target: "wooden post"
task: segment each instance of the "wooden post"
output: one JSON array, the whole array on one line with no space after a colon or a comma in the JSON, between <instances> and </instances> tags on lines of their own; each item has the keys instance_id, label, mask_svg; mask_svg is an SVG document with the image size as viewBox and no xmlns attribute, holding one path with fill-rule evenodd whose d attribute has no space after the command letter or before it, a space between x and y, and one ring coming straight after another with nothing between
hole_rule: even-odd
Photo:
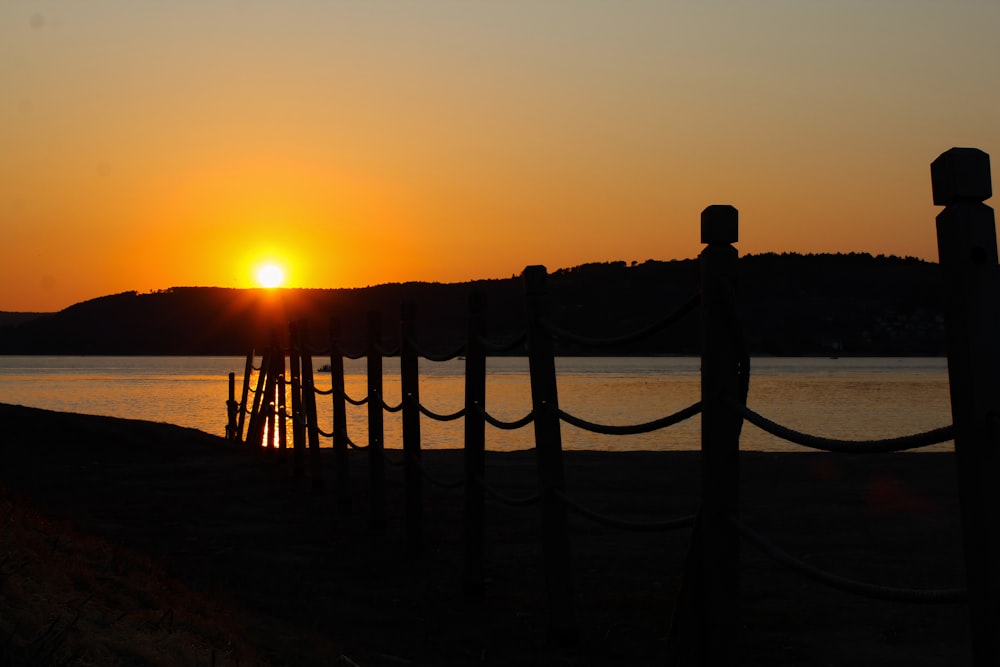
<instances>
[{"instance_id":1,"label":"wooden post","mask_svg":"<svg viewBox=\"0 0 1000 667\"><path fill-rule=\"evenodd\" d=\"M736 316L735 286L738 251L731 245L738 240L738 211L731 205L714 205L704 209L701 218L701 239L706 245L700 256L701 277L702 409L702 495L700 553L696 555L700 568L700 581L696 584L695 617L697 650L702 665L727 666L739 664L739 536L726 515L737 515L739 490L739 440L742 418L724 403L726 399L741 400L740 375L741 355L732 333Z\"/></svg>"},{"instance_id":2,"label":"wooden post","mask_svg":"<svg viewBox=\"0 0 1000 667\"><path fill-rule=\"evenodd\" d=\"M299 332L301 344L300 362L301 366L302 399L308 438L310 473L313 489L323 489L324 485L318 427L316 397L312 365L312 354L307 348L308 340L306 320L301 320Z\"/></svg>"},{"instance_id":3,"label":"wooden post","mask_svg":"<svg viewBox=\"0 0 1000 667\"><path fill-rule=\"evenodd\" d=\"M1000 284L994 210L982 202L992 196L989 156L978 149L954 148L940 155L931 165L934 204L946 207L936 218L939 258L948 288L945 312L949 378L955 436L955 446L974 660L977 666L1000 665L1000 492L995 479L1000 466L1000 366Z\"/></svg>"},{"instance_id":4,"label":"wooden post","mask_svg":"<svg viewBox=\"0 0 1000 667\"><path fill-rule=\"evenodd\" d=\"M250 425L248 431L248 442L253 445L259 447L263 445L266 417L263 411L267 409L267 385L269 376L271 355L273 351L270 346L263 351L253 405L250 417Z\"/></svg>"},{"instance_id":5,"label":"wooden post","mask_svg":"<svg viewBox=\"0 0 1000 667\"><path fill-rule=\"evenodd\" d=\"M485 519L484 514L485 492L480 480L485 479L485 420L480 412L486 410L486 355L482 340L485 334L484 318L486 302L486 296L484 290L476 289L469 295L465 369L464 466L464 537L465 549L463 589L468 597L482 597L485 592Z\"/></svg>"},{"instance_id":6,"label":"wooden post","mask_svg":"<svg viewBox=\"0 0 1000 667\"><path fill-rule=\"evenodd\" d=\"M267 450L271 451L275 450L277 394L278 358L282 353L278 340L277 332L275 331L272 336L271 350L268 362L268 376L265 388L266 414L266 440L264 444Z\"/></svg>"},{"instance_id":7,"label":"wooden post","mask_svg":"<svg viewBox=\"0 0 1000 667\"><path fill-rule=\"evenodd\" d=\"M332 317L329 324L330 342L330 360L332 389L333 439L335 473L336 477L336 491L338 506L349 513L352 504L349 466L344 369L343 357L338 347L341 330L339 318Z\"/></svg>"},{"instance_id":8,"label":"wooden post","mask_svg":"<svg viewBox=\"0 0 1000 667\"><path fill-rule=\"evenodd\" d=\"M279 461L283 461L285 457L287 449L286 386L284 372L284 355L281 354L280 374L277 377L278 407L278 455Z\"/></svg>"},{"instance_id":9,"label":"wooden post","mask_svg":"<svg viewBox=\"0 0 1000 667\"><path fill-rule=\"evenodd\" d=\"M369 334L367 360L369 443L370 511L370 526L377 530L383 530L386 526L383 445L383 436L382 357L379 348L381 341L381 314L377 311L369 311Z\"/></svg>"},{"instance_id":10,"label":"wooden post","mask_svg":"<svg viewBox=\"0 0 1000 667\"><path fill-rule=\"evenodd\" d=\"M246 355L244 377L241 394L240 406L236 434L236 440L243 441L243 436L249 389L249 385L253 367L254 351L251 346Z\"/></svg>"},{"instance_id":11,"label":"wooden post","mask_svg":"<svg viewBox=\"0 0 1000 667\"><path fill-rule=\"evenodd\" d=\"M565 493L560 418L552 409L558 408L557 387L552 336L542 325L540 320L544 313L547 273L544 266L529 266L523 272L526 301L530 383L540 486L544 573L549 614L549 640L561 644L574 644L579 640L573 603L574 594L572 561L568 533L567 507L558 495Z\"/></svg>"},{"instance_id":12,"label":"wooden post","mask_svg":"<svg viewBox=\"0 0 1000 667\"><path fill-rule=\"evenodd\" d=\"M421 436L419 402L419 359L414 343L416 328L416 305L412 302L404 302L401 307L400 363L402 407L402 430L404 458L405 514L407 555L414 560L423 556L422 501L422 480L420 468L421 448Z\"/></svg>"},{"instance_id":13,"label":"wooden post","mask_svg":"<svg viewBox=\"0 0 1000 667\"><path fill-rule=\"evenodd\" d=\"M293 322L289 324L289 371L291 386L293 449L293 477L298 478L304 476L305 440L305 428L302 401L302 390L300 372L300 356L301 340L297 324Z\"/></svg>"},{"instance_id":14,"label":"wooden post","mask_svg":"<svg viewBox=\"0 0 1000 667\"><path fill-rule=\"evenodd\" d=\"M226 439L233 440L236 438L236 422L239 405L235 399L235 372L228 373L228 389L227 412Z\"/></svg>"}]
</instances>

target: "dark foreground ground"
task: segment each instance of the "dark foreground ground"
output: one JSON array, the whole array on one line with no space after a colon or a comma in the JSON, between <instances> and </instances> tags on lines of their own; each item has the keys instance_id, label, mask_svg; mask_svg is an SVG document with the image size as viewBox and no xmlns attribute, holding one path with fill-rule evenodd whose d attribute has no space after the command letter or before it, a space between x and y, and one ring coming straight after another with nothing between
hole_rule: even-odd
<instances>
[{"instance_id":1,"label":"dark foreground ground","mask_svg":"<svg viewBox=\"0 0 1000 667\"><path fill-rule=\"evenodd\" d=\"M666 641L690 531L632 534L570 519L579 643L569 647L547 644L537 507L487 507L488 580L483 600L462 596L462 495L425 484L425 555L416 561L405 558L401 469L387 466L388 523L382 532L370 528L366 453L351 454L353 511L336 509L330 451L322 452L327 489L316 491L273 454L244 448L194 430L160 424L0 406L0 664L133 665L423 665L664 665ZM811 564L848 576L892 586L942 588L963 585L953 458L942 453L852 457L806 454L745 454L742 464L743 520ZM827 588L789 572L745 544L742 554L743 665L970 665L966 611L961 605L917 605L869 600ZM576 500L603 512L636 520L691 514L697 509L698 469L695 453L572 453L566 454L567 489ZM510 496L530 494L536 481L533 452L489 455L487 478ZM458 479L462 452L425 452L425 468L440 479Z\"/></svg>"}]
</instances>

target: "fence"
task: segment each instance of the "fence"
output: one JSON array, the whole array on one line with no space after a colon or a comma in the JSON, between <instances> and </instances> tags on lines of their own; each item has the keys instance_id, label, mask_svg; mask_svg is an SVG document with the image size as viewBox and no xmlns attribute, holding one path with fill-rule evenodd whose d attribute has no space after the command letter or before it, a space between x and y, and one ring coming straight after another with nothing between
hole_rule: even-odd
<instances>
[{"instance_id":1,"label":"fence","mask_svg":"<svg viewBox=\"0 0 1000 667\"><path fill-rule=\"evenodd\" d=\"M964 603L969 606L973 654L977 665L1000 665L1000 493L992 479L1000 454L1000 352L1000 325L996 313L1000 290L993 210L982 202L991 196L989 157L977 149L950 149L931 165L934 203L945 207L936 220L940 258L950 295L946 319L949 378L954 425L885 440L847 441L802 433L779 424L747 407L751 361L743 343L736 308L738 213L732 206L709 206L701 216L701 292L642 330L609 339L594 339L560 328L546 317L546 270L539 266L526 267L523 276L527 328L522 335L501 342L490 338L484 328L485 295L476 291L469 296L466 339L445 355L428 352L418 343L416 305L402 304L398 348L385 346L379 313L370 314L366 349L344 350L339 321L331 319L329 351L307 350L302 323L289 325L290 413L284 404L285 350L274 341L254 368L254 352L248 352L240 402L235 399L235 375L230 374L227 436L285 452L287 421L292 425L292 468L296 476L309 476L314 487L326 486L319 457L320 437L331 439L334 453L334 494L342 511L351 509L348 448L367 450L369 465L369 522L375 529L385 528L385 464L404 468L406 553L415 559L423 555L423 482L462 493L464 506L464 587L467 595L482 595L485 568L484 505L488 501L514 506L538 506L543 530L543 568L551 639L570 643L576 638L568 513L622 530L657 531L691 529L691 544L670 638L671 664L735 665L739 657L739 552L744 541L776 561L822 583L863 596L919 603ZM910 450L954 439L967 585L965 589L913 590L850 579L817 568L785 551L741 520L738 502L740 435L744 420L784 440L809 448L853 454ZM594 348L622 345L653 335L697 310L701 319L701 398L685 409L645 423L623 426L597 424L559 408L552 338ZM643 523L604 515L577 502L565 487L560 423L608 435L636 434L666 428L701 413L702 500L690 515ZM539 485L537 494L514 498L489 485L485 461L486 425L502 430L533 426ZM520 419L505 422L488 413L486 402L486 356L522 349L527 350L532 409ZM421 418L441 421L464 420L464 476L442 481L424 467L421 455ZM437 414L420 403L418 360L443 361L465 355L465 406L452 414ZM401 404L387 405L382 394L382 357L400 355ZM364 359L367 365L368 395L355 399L345 394L344 359ZM402 412L402 458L390 457L383 446L383 412ZM363 445L348 437L346 405L367 406L369 440ZM312 357L328 353L331 387L322 390L315 386ZM331 396L334 420L330 432L317 424L316 396ZM255 389L249 386L253 369L258 371Z\"/></svg>"}]
</instances>

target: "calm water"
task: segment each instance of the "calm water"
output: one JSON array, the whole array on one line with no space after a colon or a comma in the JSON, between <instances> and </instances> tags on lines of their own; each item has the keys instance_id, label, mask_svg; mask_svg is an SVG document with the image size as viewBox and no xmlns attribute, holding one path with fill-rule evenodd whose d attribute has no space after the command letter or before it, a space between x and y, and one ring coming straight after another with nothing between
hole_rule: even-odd
<instances>
[{"instance_id":1,"label":"calm water","mask_svg":"<svg viewBox=\"0 0 1000 667\"><path fill-rule=\"evenodd\" d=\"M881 438L919 432L951 423L945 359L893 359L759 358L753 360L749 406L769 418L800 431L847 439ZM236 372L238 394L245 360L231 357L86 357L0 356L0 402L59 410L174 423L220 435L224 433L229 372ZM634 424L659 418L696 402L700 398L699 358L563 358L557 360L560 406L569 413L602 424ZM563 444L565 449L697 449L700 420L696 417L673 427L649 434L629 436L601 436L563 425ZM495 417L511 422L531 410L526 358L499 358L488 360L487 409ZM462 408L464 362L459 360L438 363L421 360L420 402L435 413L448 414ZM444 423L422 418L421 429L425 448L461 447L462 420ZM532 427L509 432L487 426L488 448L500 450L532 447ZM742 439L743 449L771 451L799 450L747 424ZM345 392L357 400L367 395L364 359L346 362ZM400 403L398 359L384 359L384 398L390 406ZM348 431L354 442L367 443L367 407L348 406ZM385 443L390 448L400 448L400 414L385 414ZM318 397L320 428L333 430L330 397ZM330 379L319 372L315 381L319 389L330 388ZM951 448L950 442L935 448Z\"/></svg>"}]
</instances>

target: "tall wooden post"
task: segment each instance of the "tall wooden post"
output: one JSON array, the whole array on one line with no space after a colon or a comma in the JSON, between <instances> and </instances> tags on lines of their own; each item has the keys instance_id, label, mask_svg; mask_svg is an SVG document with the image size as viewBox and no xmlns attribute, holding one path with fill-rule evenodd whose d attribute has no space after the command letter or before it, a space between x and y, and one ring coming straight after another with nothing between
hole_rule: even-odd
<instances>
[{"instance_id":1,"label":"tall wooden post","mask_svg":"<svg viewBox=\"0 0 1000 667\"><path fill-rule=\"evenodd\" d=\"M743 418L726 405L726 399L742 400L741 375L742 353L733 334L737 316L735 295L737 252L733 245L738 239L738 211L731 205L714 205L704 209L701 218L701 239L706 245L700 256L701 284L702 410L701 417L702 505L685 568L684 579L670 636L670 664L696 664L708 667L730 667L739 663L740 632L739 609L739 536L727 516L737 516L739 489L739 438Z\"/></svg>"},{"instance_id":2,"label":"tall wooden post","mask_svg":"<svg viewBox=\"0 0 1000 667\"><path fill-rule=\"evenodd\" d=\"M304 476L305 440L305 427L302 400L302 390L300 372L300 358L301 340L298 325L292 321L289 325L289 372L291 387L293 450L293 477L298 478Z\"/></svg>"},{"instance_id":3,"label":"tall wooden post","mask_svg":"<svg viewBox=\"0 0 1000 667\"><path fill-rule=\"evenodd\" d=\"M351 496L349 464L344 369L343 357L338 347L341 330L339 318L332 317L329 324L330 344L330 359L332 390L333 440L337 503L341 510L350 511L352 503Z\"/></svg>"},{"instance_id":4,"label":"tall wooden post","mask_svg":"<svg viewBox=\"0 0 1000 667\"><path fill-rule=\"evenodd\" d=\"M242 441L243 437L249 390L249 385L253 367L254 351L252 347L248 350L245 361L244 379L242 387L239 413L236 434L236 440Z\"/></svg>"},{"instance_id":5,"label":"tall wooden post","mask_svg":"<svg viewBox=\"0 0 1000 667\"><path fill-rule=\"evenodd\" d=\"M480 480L485 479L485 420L479 410L486 410L486 355L482 340L485 334L484 318L486 302L486 296L484 290L476 289L469 296L466 342L465 382L464 451L464 539L465 547L463 587L466 595L470 597L480 597L484 596L485 566L485 521L484 514L485 492Z\"/></svg>"},{"instance_id":6,"label":"tall wooden post","mask_svg":"<svg viewBox=\"0 0 1000 667\"><path fill-rule=\"evenodd\" d=\"M266 417L265 411L268 405L267 385L269 381L271 356L273 352L272 347L267 347L263 353L258 378L250 420L250 427L248 431L248 442L258 447L262 446L265 431Z\"/></svg>"},{"instance_id":7,"label":"tall wooden post","mask_svg":"<svg viewBox=\"0 0 1000 667\"><path fill-rule=\"evenodd\" d=\"M381 314L377 311L369 311L369 334L367 360L369 445L370 509L370 526L378 531L384 529L386 524L383 446L384 433L382 383L382 358L380 349L381 339Z\"/></svg>"},{"instance_id":8,"label":"tall wooden post","mask_svg":"<svg viewBox=\"0 0 1000 667\"><path fill-rule=\"evenodd\" d=\"M565 492L560 419L553 409L558 407L557 387L552 336L541 324L545 309L547 272L544 266L529 266L523 272L526 301L530 383L540 486L544 560L544 571L549 612L549 639L555 643L568 644L579 641L573 602L574 595L572 562L568 532L567 507L559 496Z\"/></svg>"},{"instance_id":9,"label":"tall wooden post","mask_svg":"<svg viewBox=\"0 0 1000 667\"><path fill-rule=\"evenodd\" d=\"M272 336L271 349L268 360L268 376L265 388L266 413L266 440L264 444L268 450L274 450L276 442L276 423L277 395L278 359L284 355L279 344L277 331L273 331Z\"/></svg>"},{"instance_id":10,"label":"tall wooden post","mask_svg":"<svg viewBox=\"0 0 1000 667\"><path fill-rule=\"evenodd\" d=\"M231 440L236 439L236 422L239 405L235 399L235 372L228 373L228 389L227 412L226 439Z\"/></svg>"},{"instance_id":11,"label":"tall wooden post","mask_svg":"<svg viewBox=\"0 0 1000 667\"><path fill-rule=\"evenodd\" d=\"M304 319L300 324L301 355L300 353L302 393L302 401L308 438L310 475L312 480L311 484L313 489L323 489L324 485L318 427L316 397L312 365L312 355L306 347L308 339L306 323Z\"/></svg>"},{"instance_id":12,"label":"tall wooden post","mask_svg":"<svg viewBox=\"0 0 1000 667\"><path fill-rule=\"evenodd\" d=\"M1000 490L995 479L1000 468L1000 315L1000 284L994 210L982 202L992 196L989 156L976 148L954 148L940 155L931 165L934 204L946 207L936 218L939 257L949 292L945 313L949 378L955 436L955 445L974 659L976 665L1000 665Z\"/></svg>"},{"instance_id":13,"label":"tall wooden post","mask_svg":"<svg viewBox=\"0 0 1000 667\"><path fill-rule=\"evenodd\" d=\"M405 513L407 554L411 558L417 559L423 555L422 520L422 479L420 470L421 446L421 436L419 402L419 358L414 342L416 331L416 305L412 302L404 302L401 307L400 369L401 373L402 429L404 460Z\"/></svg>"}]
</instances>

